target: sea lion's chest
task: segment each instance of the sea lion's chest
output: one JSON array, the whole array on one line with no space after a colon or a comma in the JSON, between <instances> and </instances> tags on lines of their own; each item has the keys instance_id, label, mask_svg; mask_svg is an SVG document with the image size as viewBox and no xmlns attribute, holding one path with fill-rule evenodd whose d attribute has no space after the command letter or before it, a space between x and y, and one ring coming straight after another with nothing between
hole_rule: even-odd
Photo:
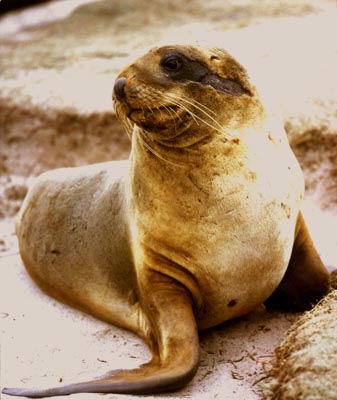
<instances>
[{"instance_id":1,"label":"sea lion's chest","mask_svg":"<svg viewBox=\"0 0 337 400\"><path fill-rule=\"evenodd\" d=\"M280 283L288 264L292 248L296 219L303 190L303 183L300 170L291 152L276 152L259 156L246 152L242 157L232 158L230 167L217 168L213 167L194 169L173 178L172 172L167 174L162 170L158 172L161 182L153 185L150 178L138 186L135 193L137 208L135 217L139 241L149 247L153 251L170 260L195 278L198 286L201 306L195 313L200 328L205 328L248 312L267 299ZM151 174L156 176L156 170L151 169Z\"/></svg>"}]
</instances>

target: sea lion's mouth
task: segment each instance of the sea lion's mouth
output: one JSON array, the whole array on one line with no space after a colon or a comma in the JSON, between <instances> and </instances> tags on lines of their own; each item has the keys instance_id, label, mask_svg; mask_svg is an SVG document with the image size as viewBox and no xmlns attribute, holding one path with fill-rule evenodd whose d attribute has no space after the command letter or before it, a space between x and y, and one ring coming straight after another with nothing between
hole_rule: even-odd
<instances>
[{"instance_id":1,"label":"sea lion's mouth","mask_svg":"<svg viewBox=\"0 0 337 400\"><path fill-rule=\"evenodd\" d=\"M163 133L167 131L171 133L170 136L174 137L178 133L185 127L190 120L189 114L183 109L177 106L159 106L155 108L143 108L145 109L132 108L129 112L127 117L134 123L141 128L147 131L152 132Z\"/></svg>"}]
</instances>

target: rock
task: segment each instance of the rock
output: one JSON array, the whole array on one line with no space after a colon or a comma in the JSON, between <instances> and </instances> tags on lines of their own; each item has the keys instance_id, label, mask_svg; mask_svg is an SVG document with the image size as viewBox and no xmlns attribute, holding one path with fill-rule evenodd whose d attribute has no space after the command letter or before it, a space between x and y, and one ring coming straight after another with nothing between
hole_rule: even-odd
<instances>
[{"instance_id":1,"label":"rock","mask_svg":"<svg viewBox=\"0 0 337 400\"><path fill-rule=\"evenodd\" d=\"M267 400L286 400L290 399L307 400L336 400L337 366L337 327L335 318L337 311L337 290L334 290L312 310L306 313L289 329L280 345L275 349L275 358L269 382L262 384Z\"/></svg>"}]
</instances>

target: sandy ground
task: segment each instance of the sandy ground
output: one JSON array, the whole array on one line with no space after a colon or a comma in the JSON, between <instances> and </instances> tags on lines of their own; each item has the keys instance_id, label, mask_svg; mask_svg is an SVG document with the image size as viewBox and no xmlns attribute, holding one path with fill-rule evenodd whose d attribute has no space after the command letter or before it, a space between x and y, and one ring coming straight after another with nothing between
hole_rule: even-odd
<instances>
[{"instance_id":1,"label":"sandy ground","mask_svg":"<svg viewBox=\"0 0 337 400\"><path fill-rule=\"evenodd\" d=\"M0 78L2 82L0 125L0 256L1 386L45 387L92 378L113 369L134 367L149 359L149 350L135 335L104 323L63 305L43 294L32 282L24 270L18 251L14 228L14 218L32 178L43 170L61 165L76 165L114 158L123 158L128 154L129 145L116 123L108 96L93 106L85 95L73 98L76 70L64 65L65 60L52 55L51 59L59 69L57 73L47 67L43 70L27 69L16 82L14 77L16 53L3 47L6 58L0 60L5 71ZM274 349L287 329L300 315L292 314L269 313L262 307L251 314L200 334L201 350L201 362L196 377L186 388L175 393L146 397L178 399L182 398L205 399L255 400L263 398L259 388L270 365ZM329 99L330 109L323 100L324 118L322 125L304 116L296 108L304 97L290 96L299 102L285 101L286 125L307 180L307 196L303 208L315 241L325 263L337 266L337 146L335 105ZM53 3L16 14L0 22L0 37L9 33L19 40L14 46L17 50L28 37L41 34L33 28L42 15L45 22L60 20L69 14L71 8L91 1L72 0ZM100 90L110 96L112 78L100 75L102 70L116 71L130 55L120 51L126 46L122 31L119 41L114 49L113 67L108 67L107 46L101 37L98 41L103 55L99 64L93 64L94 96L100 96ZM217 19L217 1L210 1L209 17L217 27L224 25L225 29L239 27L233 23L234 16L245 11L242 26L264 22L271 17L270 13L284 15L284 9L273 7L266 13L263 8L268 2L260 1L256 13L256 3L252 6L231 8L232 19L227 18L226 23ZM197 16L195 10L173 1L171 5L182 19L191 14L190 23L202 21L203 10ZM318 2L302 1L292 8L291 15L311 14ZM75 78L70 85L72 90L61 92L62 77ZM71 397L77 400L86 399L99 399L102 395L82 394ZM255 29L257 37L263 37L269 28L264 25ZM71 42L67 33L65 40L75 54L80 45ZM328 75L333 65L327 55L324 70ZM65 113L58 113L61 97L68 107ZM81 41L85 54L92 54L93 48ZM105 399L125 399L131 396L105 395ZM23 102L17 107L13 93L19 93ZM236 37L244 43L247 34L244 29ZM312 84L319 92L325 85L316 80ZM303 95L311 90L303 79ZM144 31L144 41L147 45L151 33ZM81 70L80 78L85 79L90 70ZM68 9L57 9L56 3L67 4ZM72 16L73 20L84 18L82 12ZM129 6L139 7L137 2L127 1ZM329 7L333 2L322 2L324 7ZM280 96L287 95L283 85ZM64 126L72 135L64 135ZM117 24L123 25L123 19L117 19ZM166 24L170 22L173 17L166 17ZM280 36L285 29L280 24ZM332 91L331 85L326 84L327 90ZM142 24L149 22L145 15ZM33 50L40 55L40 47ZM95 9L97 16L103 10ZM251 46L258 48L257 40ZM130 19L137 17L131 12ZM83 134L84 125L87 131Z\"/></svg>"}]
</instances>

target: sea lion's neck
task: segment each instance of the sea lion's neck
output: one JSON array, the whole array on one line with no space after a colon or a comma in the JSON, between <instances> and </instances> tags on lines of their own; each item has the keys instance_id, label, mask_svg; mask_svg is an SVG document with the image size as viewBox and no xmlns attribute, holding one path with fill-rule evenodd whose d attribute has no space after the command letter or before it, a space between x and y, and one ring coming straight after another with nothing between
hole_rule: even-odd
<instances>
[{"instance_id":1,"label":"sea lion's neck","mask_svg":"<svg viewBox=\"0 0 337 400\"><path fill-rule=\"evenodd\" d=\"M185 175L186 171L204 166L206 170L220 162L223 169L224 160L224 156L231 154L232 160L238 147L240 140L235 137L226 138L222 135L206 130L195 133L184 132L180 135L172 140L163 138L158 135L141 131L136 129L133 134L132 143L132 153L131 157L141 168L152 169L169 170L179 175L180 170ZM218 157L214 154L216 153L223 157Z\"/></svg>"},{"instance_id":2,"label":"sea lion's neck","mask_svg":"<svg viewBox=\"0 0 337 400\"><path fill-rule=\"evenodd\" d=\"M131 163L130 180L135 209L154 207L156 203L161 203L160 208L165 204L169 209L176 202L181 203L186 202L186 208L190 207L191 198L198 200L198 196L205 197L204 206L208 202L218 201L223 195L222 184L238 174L245 166L244 143L237 139L225 140L212 140L192 149L183 149L171 148L163 149L158 146L150 150L144 143L139 134L133 136L132 148L130 159ZM200 203L195 205L199 207Z\"/></svg>"},{"instance_id":3,"label":"sea lion's neck","mask_svg":"<svg viewBox=\"0 0 337 400\"><path fill-rule=\"evenodd\" d=\"M232 130L228 132L219 132L209 129L200 130L194 129L194 132L187 131L177 137L173 140L163 139L155 134L144 132L136 129L133 134L132 143L132 157L141 169L149 169L153 171L161 170L168 170L176 176L182 173L185 177L187 172L203 169L210 172L219 168L223 171L228 169L237 168L237 162L242 162L242 157L246 150L246 142L250 132Z\"/></svg>"}]
</instances>

